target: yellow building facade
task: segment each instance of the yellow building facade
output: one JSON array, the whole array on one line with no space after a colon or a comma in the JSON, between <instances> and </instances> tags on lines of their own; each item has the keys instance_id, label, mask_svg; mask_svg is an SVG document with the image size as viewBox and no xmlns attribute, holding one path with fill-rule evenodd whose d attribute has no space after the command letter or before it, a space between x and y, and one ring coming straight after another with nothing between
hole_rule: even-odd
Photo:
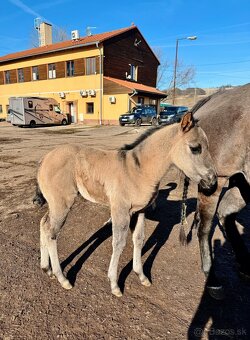
<instances>
[{"instance_id":1,"label":"yellow building facade","mask_svg":"<svg viewBox=\"0 0 250 340\"><path fill-rule=\"evenodd\" d=\"M143 39L138 29L135 26L115 31L44 46L0 57L0 118L5 118L8 112L9 98L22 96L27 97L43 97L56 99L64 113L71 114L73 124L78 122L96 124L118 124L119 115L126 112L138 103L159 105L159 100L166 95L154 87L151 79L142 83L138 74L138 79L132 79L128 76L131 66L131 62L134 62L134 54L139 52L134 46L135 51L127 52L125 56L119 58L119 53L115 51L116 45L122 43L126 51L126 44L131 47L133 39ZM153 61L156 72L159 63L145 41L145 48ZM113 59L118 55L117 64ZM120 68L119 63L123 64L124 69ZM106 60L106 54L111 56ZM112 65L109 65L109 60L112 60Z\"/></svg>"}]
</instances>

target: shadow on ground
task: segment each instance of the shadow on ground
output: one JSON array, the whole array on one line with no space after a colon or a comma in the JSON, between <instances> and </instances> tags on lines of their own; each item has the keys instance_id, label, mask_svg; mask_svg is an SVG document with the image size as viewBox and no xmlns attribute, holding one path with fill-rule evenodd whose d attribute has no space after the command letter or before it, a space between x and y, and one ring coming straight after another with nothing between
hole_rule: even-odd
<instances>
[{"instance_id":1,"label":"shadow on ground","mask_svg":"<svg viewBox=\"0 0 250 340\"><path fill-rule=\"evenodd\" d=\"M226 297L222 300L214 300L209 294L205 286L203 294L201 298L200 303L194 316L188 330L188 340L206 339L213 340L217 340L232 339L236 340L250 339L250 282L243 279L239 275L233 252L231 246L227 241L222 244L220 239L214 239L214 267L216 275L223 285ZM249 218L250 210L248 206L240 215L239 220L244 227L243 238L249 250L250 242L250 234L246 227L246 222Z\"/></svg>"}]
</instances>

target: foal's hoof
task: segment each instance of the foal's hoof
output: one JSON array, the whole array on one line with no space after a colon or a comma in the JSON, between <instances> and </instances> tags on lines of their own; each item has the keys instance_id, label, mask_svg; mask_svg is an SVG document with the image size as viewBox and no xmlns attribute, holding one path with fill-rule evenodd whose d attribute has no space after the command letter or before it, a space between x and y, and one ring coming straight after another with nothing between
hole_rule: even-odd
<instances>
[{"instance_id":1,"label":"foal's hoof","mask_svg":"<svg viewBox=\"0 0 250 340\"><path fill-rule=\"evenodd\" d=\"M143 286L150 287L151 285L151 283L149 279L145 277L142 281L141 279L141 283Z\"/></svg>"},{"instance_id":2,"label":"foal's hoof","mask_svg":"<svg viewBox=\"0 0 250 340\"><path fill-rule=\"evenodd\" d=\"M44 272L45 273L50 277L52 278L53 277L53 273L51 268L50 267L42 268L44 267L41 268Z\"/></svg>"},{"instance_id":3,"label":"foal's hoof","mask_svg":"<svg viewBox=\"0 0 250 340\"><path fill-rule=\"evenodd\" d=\"M123 294L122 293L119 287L115 287L117 288L112 289L112 294L116 296L117 297L122 297Z\"/></svg>"},{"instance_id":4,"label":"foal's hoof","mask_svg":"<svg viewBox=\"0 0 250 340\"><path fill-rule=\"evenodd\" d=\"M225 294L223 286L207 286L207 289L210 296L214 299L219 300L223 300L225 298Z\"/></svg>"},{"instance_id":5,"label":"foal's hoof","mask_svg":"<svg viewBox=\"0 0 250 340\"><path fill-rule=\"evenodd\" d=\"M73 288L73 287L67 279L65 279L62 283L61 281L61 285L63 288L68 290Z\"/></svg>"}]
</instances>

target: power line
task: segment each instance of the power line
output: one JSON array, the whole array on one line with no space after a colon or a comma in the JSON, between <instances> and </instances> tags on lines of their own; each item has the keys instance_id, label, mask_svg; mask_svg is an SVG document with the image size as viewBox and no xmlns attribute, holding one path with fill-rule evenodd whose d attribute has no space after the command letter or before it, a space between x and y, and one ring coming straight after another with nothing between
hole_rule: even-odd
<instances>
[{"instance_id":1,"label":"power line","mask_svg":"<svg viewBox=\"0 0 250 340\"><path fill-rule=\"evenodd\" d=\"M249 62L250 62L250 58L249 60L236 61L226 62L219 63L203 64L199 64L194 66L208 66L221 65L236 64L244 63Z\"/></svg>"}]
</instances>

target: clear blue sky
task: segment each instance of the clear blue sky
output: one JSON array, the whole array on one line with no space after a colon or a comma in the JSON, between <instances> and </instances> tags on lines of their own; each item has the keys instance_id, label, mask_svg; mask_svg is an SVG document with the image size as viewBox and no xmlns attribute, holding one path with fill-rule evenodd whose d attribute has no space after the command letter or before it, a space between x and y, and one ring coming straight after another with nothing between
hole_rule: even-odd
<instances>
[{"instance_id":1,"label":"clear blue sky","mask_svg":"<svg viewBox=\"0 0 250 340\"><path fill-rule=\"evenodd\" d=\"M179 45L179 59L186 66L193 65L196 70L195 80L190 86L208 87L219 86L226 84L239 85L250 82L250 0L136 0L113 1L109 0L84 1L80 0L0 0L0 56L6 54L31 48L31 37L33 29L33 22L36 17L41 17L52 24L64 29L69 35L71 30L78 29L81 36L85 35L86 26L96 26L92 33L99 33L129 26L133 22L140 30L151 47L161 50L164 58L169 61L169 78L172 73L176 39L192 35L198 35L198 40L194 41L182 40Z\"/></svg>"}]
</instances>

